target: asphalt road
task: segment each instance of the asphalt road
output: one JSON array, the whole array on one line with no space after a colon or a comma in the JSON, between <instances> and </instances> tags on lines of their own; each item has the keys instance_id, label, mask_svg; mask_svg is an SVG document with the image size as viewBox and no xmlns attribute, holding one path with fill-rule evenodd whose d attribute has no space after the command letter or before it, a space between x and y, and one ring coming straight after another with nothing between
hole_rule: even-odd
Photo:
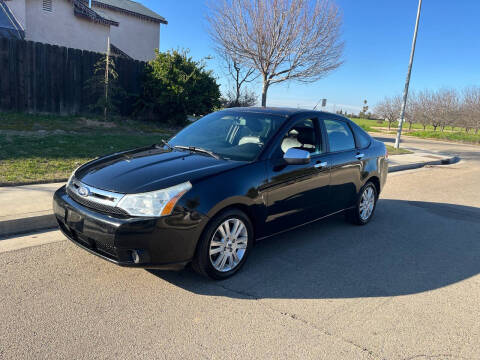
<instances>
[{"instance_id":1,"label":"asphalt road","mask_svg":"<svg viewBox=\"0 0 480 360\"><path fill-rule=\"evenodd\" d=\"M445 155L458 155L461 159L476 162L480 162L480 145L461 144L453 142L426 140L421 138L405 136L402 136L401 141L401 146L415 151L421 151L436 152ZM372 133L370 134L377 139L393 146L395 142L395 135Z\"/></svg>"},{"instance_id":2,"label":"asphalt road","mask_svg":"<svg viewBox=\"0 0 480 360\"><path fill-rule=\"evenodd\" d=\"M222 282L207 281L189 270L178 272L153 272L120 268L85 252L63 239L57 231L0 241L0 359L82 358L255 359L260 358L293 359L480 359L480 161L480 148L435 144L428 146L448 146L469 155L460 163L391 174L372 223L363 227L350 226L339 216L260 242L242 271L233 278Z\"/></svg>"}]
</instances>

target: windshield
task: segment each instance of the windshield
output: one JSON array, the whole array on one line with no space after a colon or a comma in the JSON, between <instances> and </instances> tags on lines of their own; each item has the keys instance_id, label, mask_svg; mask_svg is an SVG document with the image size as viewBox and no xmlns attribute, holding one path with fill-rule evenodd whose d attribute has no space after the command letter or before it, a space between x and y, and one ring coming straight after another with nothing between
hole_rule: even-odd
<instances>
[{"instance_id":1,"label":"windshield","mask_svg":"<svg viewBox=\"0 0 480 360\"><path fill-rule=\"evenodd\" d=\"M286 118L285 117L261 113L257 113L222 111L207 115L184 129L169 141L170 146L184 146L200 148L211 151L216 154L225 159L244 161L251 161L255 159Z\"/></svg>"}]
</instances>

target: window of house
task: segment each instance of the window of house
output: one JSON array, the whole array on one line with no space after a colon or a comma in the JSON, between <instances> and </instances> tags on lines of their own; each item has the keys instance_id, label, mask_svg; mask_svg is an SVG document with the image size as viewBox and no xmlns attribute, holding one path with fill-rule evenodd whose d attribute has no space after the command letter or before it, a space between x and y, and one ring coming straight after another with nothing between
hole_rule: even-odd
<instances>
[{"instance_id":1,"label":"window of house","mask_svg":"<svg viewBox=\"0 0 480 360\"><path fill-rule=\"evenodd\" d=\"M348 124L342 121L332 120L325 120L324 122L327 132L329 143L330 151L333 152L355 149L355 142L353 134Z\"/></svg>"},{"instance_id":2,"label":"window of house","mask_svg":"<svg viewBox=\"0 0 480 360\"><path fill-rule=\"evenodd\" d=\"M42 7L44 11L48 11L51 12L53 7L52 4L53 0L43 0L43 2Z\"/></svg>"}]
</instances>

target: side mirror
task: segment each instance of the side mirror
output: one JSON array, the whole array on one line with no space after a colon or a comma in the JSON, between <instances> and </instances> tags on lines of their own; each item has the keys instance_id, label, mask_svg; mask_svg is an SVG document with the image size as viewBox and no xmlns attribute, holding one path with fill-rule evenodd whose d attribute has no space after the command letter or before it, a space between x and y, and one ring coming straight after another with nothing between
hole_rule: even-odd
<instances>
[{"instance_id":1,"label":"side mirror","mask_svg":"<svg viewBox=\"0 0 480 360\"><path fill-rule=\"evenodd\" d=\"M294 165L308 164L310 161L310 153L307 151L299 149L293 148L291 148L287 150L287 151L284 155L284 159L287 164Z\"/></svg>"}]
</instances>

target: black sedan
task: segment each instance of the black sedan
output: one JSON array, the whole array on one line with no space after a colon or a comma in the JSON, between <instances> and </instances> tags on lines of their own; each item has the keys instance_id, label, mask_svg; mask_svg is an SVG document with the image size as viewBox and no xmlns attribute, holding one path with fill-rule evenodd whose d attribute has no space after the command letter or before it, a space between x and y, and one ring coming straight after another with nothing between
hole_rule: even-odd
<instances>
[{"instance_id":1,"label":"black sedan","mask_svg":"<svg viewBox=\"0 0 480 360\"><path fill-rule=\"evenodd\" d=\"M256 241L340 212L345 212L347 220L362 226L372 218L377 200L387 178L387 152L384 144L373 139L353 122L341 116L324 112L290 109L262 108L235 108L212 113L188 126L167 142L117 153L93 160L74 171L66 186L59 189L54 196L54 212L61 230L73 242L88 251L118 265L135 267L177 269L191 263L195 271L215 279L224 279L236 273L245 262Z\"/></svg>"}]
</instances>

